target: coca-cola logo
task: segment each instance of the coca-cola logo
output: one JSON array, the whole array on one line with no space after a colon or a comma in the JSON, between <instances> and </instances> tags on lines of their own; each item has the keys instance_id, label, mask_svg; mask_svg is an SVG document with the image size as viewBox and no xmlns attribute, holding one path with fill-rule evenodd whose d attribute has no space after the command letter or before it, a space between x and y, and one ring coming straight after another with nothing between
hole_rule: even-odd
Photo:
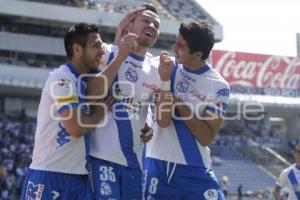
<instances>
[{"instance_id":1,"label":"coca-cola logo","mask_svg":"<svg viewBox=\"0 0 300 200\"><path fill-rule=\"evenodd\" d=\"M213 64L215 68L231 85L236 84L247 86L252 86L268 88L279 88L300 89L300 57L289 58L291 57L274 56L260 55L232 52L218 51L213 51Z\"/></svg>"}]
</instances>

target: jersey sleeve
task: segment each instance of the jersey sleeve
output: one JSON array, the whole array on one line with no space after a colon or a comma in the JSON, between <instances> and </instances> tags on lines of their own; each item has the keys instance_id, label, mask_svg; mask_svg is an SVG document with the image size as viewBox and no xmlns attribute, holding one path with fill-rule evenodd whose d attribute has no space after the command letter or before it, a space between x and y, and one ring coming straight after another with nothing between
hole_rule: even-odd
<instances>
[{"instance_id":1,"label":"jersey sleeve","mask_svg":"<svg viewBox=\"0 0 300 200\"><path fill-rule=\"evenodd\" d=\"M76 84L75 80L71 77L69 77L61 73L57 74L54 74L48 78L47 83L47 91L53 101L55 106L59 113L60 113L70 108L78 107L79 103L79 101Z\"/></svg>"},{"instance_id":2,"label":"jersey sleeve","mask_svg":"<svg viewBox=\"0 0 300 200\"><path fill-rule=\"evenodd\" d=\"M288 183L286 170L284 170L284 172L283 170L279 176L278 180L276 184L277 185L281 188L283 188L287 186L287 182Z\"/></svg>"}]
</instances>

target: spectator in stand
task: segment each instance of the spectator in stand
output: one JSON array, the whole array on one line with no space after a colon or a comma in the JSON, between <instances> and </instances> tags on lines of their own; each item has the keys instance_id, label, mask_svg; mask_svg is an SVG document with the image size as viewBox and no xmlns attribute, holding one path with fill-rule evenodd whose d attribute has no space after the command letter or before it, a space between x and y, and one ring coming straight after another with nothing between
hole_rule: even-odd
<instances>
[{"instance_id":1,"label":"spectator in stand","mask_svg":"<svg viewBox=\"0 0 300 200\"><path fill-rule=\"evenodd\" d=\"M225 199L228 195L229 185L229 180L228 176L223 176L221 179L220 183L221 187L222 190L225 197Z\"/></svg>"},{"instance_id":2,"label":"spectator in stand","mask_svg":"<svg viewBox=\"0 0 300 200\"><path fill-rule=\"evenodd\" d=\"M284 200L285 196L281 190L284 189L288 192L288 196L287 200L300 200L300 143L295 147L294 152L295 163L283 170L279 176L278 180L275 187L273 191L273 194L276 200Z\"/></svg>"}]
</instances>

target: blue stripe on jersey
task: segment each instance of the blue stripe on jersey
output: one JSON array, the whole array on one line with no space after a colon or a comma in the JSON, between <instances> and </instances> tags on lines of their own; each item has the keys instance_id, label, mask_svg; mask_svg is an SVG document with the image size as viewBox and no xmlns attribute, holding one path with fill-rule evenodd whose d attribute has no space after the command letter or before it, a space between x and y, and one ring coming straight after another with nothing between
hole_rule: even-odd
<instances>
[{"instance_id":1,"label":"blue stripe on jersey","mask_svg":"<svg viewBox=\"0 0 300 200\"><path fill-rule=\"evenodd\" d=\"M173 70L171 76L171 92L174 93L174 85L176 74L178 68L178 64L176 63L174 63L173 68Z\"/></svg>"},{"instance_id":2,"label":"blue stripe on jersey","mask_svg":"<svg viewBox=\"0 0 300 200\"><path fill-rule=\"evenodd\" d=\"M79 99L79 103L85 103L86 101L86 100L80 97L81 96L85 97L87 88L85 82L84 83L83 79L78 79L77 84L80 84L79 89L77 85L78 92L80 92ZM90 134L89 132L84 135L85 148L86 158L87 159L89 154L90 148L89 144L90 138ZM89 110L88 105L84 105L86 106L81 107L81 113L84 115L88 115L90 114Z\"/></svg>"},{"instance_id":3,"label":"blue stripe on jersey","mask_svg":"<svg viewBox=\"0 0 300 200\"><path fill-rule=\"evenodd\" d=\"M114 102L119 104L116 107L117 111L115 111L115 115L118 119L114 118L117 126L119 137L121 148L124 155L127 161L127 165L130 167L135 168L140 168L137 157L133 150L133 132L130 120L128 114L123 106L121 101ZM112 84L112 86L115 82L115 90L120 92L120 88L118 82L118 76L117 74ZM107 65L113 60L114 56L113 52L111 52L108 60Z\"/></svg>"},{"instance_id":4,"label":"blue stripe on jersey","mask_svg":"<svg viewBox=\"0 0 300 200\"><path fill-rule=\"evenodd\" d=\"M299 189L300 183L298 183L296 176L293 170L290 170L289 174L288 175L289 180L292 185L292 186L297 197L297 200L300 200L300 191L297 190L298 187Z\"/></svg>"},{"instance_id":5,"label":"blue stripe on jersey","mask_svg":"<svg viewBox=\"0 0 300 200\"><path fill-rule=\"evenodd\" d=\"M202 159L201 154L198 148L197 143L194 137L186 125L184 121L175 119L173 117L173 122L179 142L186 161L188 165L200 166L204 166L203 160ZM174 93L174 89L176 73L178 68L178 64L176 63L175 63L171 76L171 89L172 93ZM175 112L176 116L180 116L179 113Z\"/></svg>"},{"instance_id":6,"label":"blue stripe on jersey","mask_svg":"<svg viewBox=\"0 0 300 200\"><path fill-rule=\"evenodd\" d=\"M186 161L187 165L200 166L205 166L202 159L201 153L199 149L195 138L191 132L188 128L183 120L178 120L173 118L172 120L174 125L179 142ZM176 116L180 116L178 112L175 112Z\"/></svg>"},{"instance_id":7,"label":"blue stripe on jersey","mask_svg":"<svg viewBox=\"0 0 300 200\"><path fill-rule=\"evenodd\" d=\"M128 168L129 167L140 169L140 168L136 153L133 150L133 132L130 119L129 118L128 114L125 107L123 106L122 102L118 100L118 101L115 102L118 104L115 108L116 109L114 113L116 118L115 119L116 124L118 129L119 138L122 151L127 161ZM120 91L119 85L118 82L118 74L115 79L116 83L115 86L115 90Z\"/></svg>"},{"instance_id":8,"label":"blue stripe on jersey","mask_svg":"<svg viewBox=\"0 0 300 200\"><path fill-rule=\"evenodd\" d=\"M112 51L109 56L109 58L106 64L108 65L113 59L114 57L114 53Z\"/></svg>"},{"instance_id":9,"label":"blue stripe on jersey","mask_svg":"<svg viewBox=\"0 0 300 200\"><path fill-rule=\"evenodd\" d=\"M80 75L76 68L70 63L66 63L65 65L67 66L74 75L77 79Z\"/></svg>"}]
</instances>

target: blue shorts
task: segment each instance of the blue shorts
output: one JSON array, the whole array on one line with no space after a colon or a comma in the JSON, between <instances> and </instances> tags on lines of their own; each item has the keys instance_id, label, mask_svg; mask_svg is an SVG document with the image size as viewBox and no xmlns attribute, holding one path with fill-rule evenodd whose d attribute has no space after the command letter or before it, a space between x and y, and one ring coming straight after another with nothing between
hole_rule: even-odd
<instances>
[{"instance_id":1,"label":"blue shorts","mask_svg":"<svg viewBox=\"0 0 300 200\"><path fill-rule=\"evenodd\" d=\"M177 164L159 160L151 158L145 158L145 168L143 176L143 190L144 196L146 200L151 200L153 199L158 200L162 199L183 200L225 200L222 191L214 174L211 170L204 168L192 166Z\"/></svg>"},{"instance_id":2,"label":"blue shorts","mask_svg":"<svg viewBox=\"0 0 300 200\"><path fill-rule=\"evenodd\" d=\"M92 193L90 185L88 179L88 175L78 175L62 173L29 169L22 189L21 200L71 200L69 199L76 200L92 200Z\"/></svg>"},{"instance_id":3,"label":"blue shorts","mask_svg":"<svg viewBox=\"0 0 300 200\"><path fill-rule=\"evenodd\" d=\"M98 200L105 200L109 199L120 200L141 200L142 194L142 170L128 167L118 164L100 159L95 158L90 156L89 163L89 168L92 181L92 186L95 197Z\"/></svg>"}]
</instances>

